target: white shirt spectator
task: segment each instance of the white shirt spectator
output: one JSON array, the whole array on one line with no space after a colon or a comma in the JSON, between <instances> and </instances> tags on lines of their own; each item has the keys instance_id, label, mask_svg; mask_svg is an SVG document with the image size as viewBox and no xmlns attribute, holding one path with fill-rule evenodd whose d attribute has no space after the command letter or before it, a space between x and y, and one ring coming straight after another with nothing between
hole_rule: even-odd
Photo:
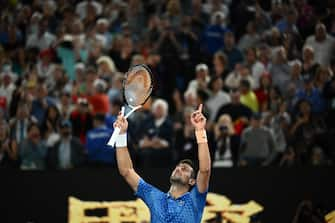
<instances>
[{"instance_id":1,"label":"white shirt spectator","mask_svg":"<svg viewBox=\"0 0 335 223\"><path fill-rule=\"evenodd\" d=\"M325 40L321 42L317 41L316 42L315 35L308 37L305 43L305 46L311 46L314 50L315 55L314 56L315 62L319 63L320 65L327 66L330 64L331 57L334 50L335 40L333 37L327 34Z\"/></svg>"},{"instance_id":2,"label":"white shirt spectator","mask_svg":"<svg viewBox=\"0 0 335 223\"><path fill-rule=\"evenodd\" d=\"M220 108L222 106L229 103L231 100L229 95L223 91L222 90L213 95L207 100L206 105L209 110L210 114L210 120L214 121L218 111Z\"/></svg>"},{"instance_id":3,"label":"white shirt spectator","mask_svg":"<svg viewBox=\"0 0 335 223\"><path fill-rule=\"evenodd\" d=\"M266 70L264 65L258 61L257 61L252 65L251 70L252 75L254 82L255 83L251 86L254 86L251 88L255 89L258 89L260 84L260 78L262 75Z\"/></svg>"},{"instance_id":4,"label":"white shirt spectator","mask_svg":"<svg viewBox=\"0 0 335 223\"><path fill-rule=\"evenodd\" d=\"M52 34L48 32L45 32L40 38L37 33L33 33L28 36L26 44L26 48L30 48L35 47L40 48L38 49L43 50L49 48L51 45L56 39L56 37Z\"/></svg>"},{"instance_id":5,"label":"white shirt spectator","mask_svg":"<svg viewBox=\"0 0 335 223\"><path fill-rule=\"evenodd\" d=\"M88 1L83 1L79 3L78 3L75 10L76 14L78 14L81 19L84 19L86 17ZM102 12L102 6L99 2L95 1L90 1L90 5L91 3L94 7L97 15L100 15Z\"/></svg>"},{"instance_id":6,"label":"white shirt spectator","mask_svg":"<svg viewBox=\"0 0 335 223\"><path fill-rule=\"evenodd\" d=\"M252 76L248 75L243 77L242 75L235 71L229 73L225 80L225 86L226 86L231 89L235 89L239 87L240 85L240 81L243 79L247 79L250 83L252 88L254 89L255 83L255 82Z\"/></svg>"},{"instance_id":7,"label":"white shirt spectator","mask_svg":"<svg viewBox=\"0 0 335 223\"><path fill-rule=\"evenodd\" d=\"M0 97L2 97L6 99L6 103L7 109L9 105L12 97L12 95L16 87L15 86L14 82L16 78L16 75L12 73L2 73L1 75L0 73L0 78L3 79L3 82L10 82L7 84L4 83L0 84ZM7 79L6 81L4 80Z\"/></svg>"}]
</instances>

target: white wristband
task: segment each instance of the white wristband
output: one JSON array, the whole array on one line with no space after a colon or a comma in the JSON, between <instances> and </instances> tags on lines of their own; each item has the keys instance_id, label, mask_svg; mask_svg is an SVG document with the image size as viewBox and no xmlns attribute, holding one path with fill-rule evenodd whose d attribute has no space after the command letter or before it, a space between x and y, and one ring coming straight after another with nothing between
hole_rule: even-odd
<instances>
[{"instance_id":1,"label":"white wristband","mask_svg":"<svg viewBox=\"0 0 335 223\"><path fill-rule=\"evenodd\" d=\"M116 142L116 146L117 148L122 147L127 147L127 134L125 133L123 134L121 134L117 137Z\"/></svg>"}]
</instances>

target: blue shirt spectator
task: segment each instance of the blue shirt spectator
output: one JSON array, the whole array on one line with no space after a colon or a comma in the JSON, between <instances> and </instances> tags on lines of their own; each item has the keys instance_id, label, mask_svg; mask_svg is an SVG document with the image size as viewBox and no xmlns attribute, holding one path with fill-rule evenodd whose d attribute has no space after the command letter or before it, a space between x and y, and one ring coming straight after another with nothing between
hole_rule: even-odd
<instances>
[{"instance_id":1,"label":"blue shirt spectator","mask_svg":"<svg viewBox=\"0 0 335 223\"><path fill-rule=\"evenodd\" d=\"M212 55L223 47L224 45L223 37L225 32L227 31L227 29L222 27L219 25L209 25L205 30L203 34L202 41L203 46L207 49L207 51Z\"/></svg>"},{"instance_id":2,"label":"blue shirt spectator","mask_svg":"<svg viewBox=\"0 0 335 223\"><path fill-rule=\"evenodd\" d=\"M96 114L94 118L94 129L88 131L86 139L86 146L88 153L88 160L91 164L104 165L114 165L115 163L115 149L107 145L107 143L109 139L112 134L113 130L105 126L105 116L102 114Z\"/></svg>"},{"instance_id":3,"label":"blue shirt spectator","mask_svg":"<svg viewBox=\"0 0 335 223\"><path fill-rule=\"evenodd\" d=\"M313 85L312 78L308 76L306 76L304 82L305 80L304 88L298 90L296 94L295 101L297 102L303 99L309 101L312 106L312 113L316 113L319 114L325 111L325 106L326 106L324 98L322 96L321 92L318 88L314 88Z\"/></svg>"},{"instance_id":4,"label":"blue shirt spectator","mask_svg":"<svg viewBox=\"0 0 335 223\"><path fill-rule=\"evenodd\" d=\"M213 15L212 20L212 24L208 25L204 31L203 33L202 40L202 44L205 49L212 55L219 50L224 47L224 35L228 30L224 25L223 20L224 22L224 16L222 13L218 12Z\"/></svg>"},{"instance_id":5,"label":"blue shirt spectator","mask_svg":"<svg viewBox=\"0 0 335 223\"><path fill-rule=\"evenodd\" d=\"M44 84L41 84L41 85L37 87L37 94L36 98L32 101L31 115L37 119L40 124L44 120L45 114L47 110L48 106L56 104L52 98L47 96L48 93L46 88Z\"/></svg>"}]
</instances>

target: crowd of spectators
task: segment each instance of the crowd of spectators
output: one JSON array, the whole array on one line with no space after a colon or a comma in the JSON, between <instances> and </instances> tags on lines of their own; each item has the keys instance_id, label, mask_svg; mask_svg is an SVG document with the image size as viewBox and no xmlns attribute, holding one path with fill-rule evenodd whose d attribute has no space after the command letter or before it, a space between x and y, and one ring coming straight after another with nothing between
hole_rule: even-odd
<instances>
[{"instance_id":1,"label":"crowd of spectators","mask_svg":"<svg viewBox=\"0 0 335 223\"><path fill-rule=\"evenodd\" d=\"M189 115L202 102L208 121L208 132L213 167L251 166L307 166L332 165L335 160L335 53L335 4L331 1L299 0L274 0L270 1L254 0L100 0L58 0L2 1L0 17L0 167L27 169L66 169L83 166L115 166L115 149L105 145L113 131L113 124L120 109L123 105L122 86L124 75L130 66L145 63L151 68L154 78L154 88L152 96L142 109L129 118L129 148L137 167L168 167L183 158L197 159L197 147Z\"/></svg>"}]
</instances>

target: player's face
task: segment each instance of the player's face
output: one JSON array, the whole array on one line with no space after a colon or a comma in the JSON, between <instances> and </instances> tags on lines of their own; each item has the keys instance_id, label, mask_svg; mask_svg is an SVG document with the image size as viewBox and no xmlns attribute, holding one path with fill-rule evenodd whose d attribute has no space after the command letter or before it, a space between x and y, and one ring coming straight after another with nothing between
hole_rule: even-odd
<instances>
[{"instance_id":1,"label":"player's face","mask_svg":"<svg viewBox=\"0 0 335 223\"><path fill-rule=\"evenodd\" d=\"M172 173L170 179L171 183L177 183L185 185L189 185L190 183L191 176L192 174L193 168L187 164L183 163L179 164L178 164Z\"/></svg>"}]
</instances>

